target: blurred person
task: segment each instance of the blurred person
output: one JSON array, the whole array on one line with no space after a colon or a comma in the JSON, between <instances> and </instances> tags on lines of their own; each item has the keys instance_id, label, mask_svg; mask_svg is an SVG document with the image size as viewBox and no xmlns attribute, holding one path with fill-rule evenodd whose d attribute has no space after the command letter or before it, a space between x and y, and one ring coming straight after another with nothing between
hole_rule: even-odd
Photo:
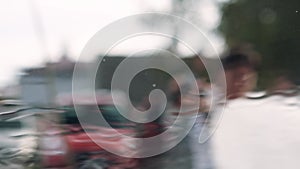
<instances>
[{"instance_id":1,"label":"blurred person","mask_svg":"<svg viewBox=\"0 0 300 169\"><path fill-rule=\"evenodd\" d=\"M244 97L246 93L250 91L255 88L257 79L257 72L256 74L257 65L251 61L249 57L246 55L238 53L234 54L231 54L222 59L222 62L225 73L226 87L226 98L230 100L242 97Z\"/></svg>"},{"instance_id":2,"label":"blurred person","mask_svg":"<svg viewBox=\"0 0 300 169\"><path fill-rule=\"evenodd\" d=\"M210 93L211 88L206 86L210 86L210 84L205 84L202 80L198 80L199 91L205 91L200 94L201 100L199 104L201 108L195 113L196 122L190 132L189 135L190 148L192 153L192 169L208 169L215 168L213 157L212 146L211 140L205 140L207 141L200 140L200 134L209 137L209 131L207 130L210 126L210 113L209 115L210 106L216 106L224 103L219 103L218 97L226 92L226 99L234 99L244 97L246 93L254 88L256 83L256 65L252 62L248 56L240 53L233 53L222 59L222 63L224 68L225 74L226 86L219 86L220 89L215 97L218 98L214 101L213 105L207 104L211 99L215 99L209 94L202 94L205 93ZM216 84L212 84L217 86L223 83L218 83ZM213 107L213 110L217 111L217 108ZM221 92L222 87L226 90ZM185 101L186 102L182 104L187 104L189 102ZM191 97L189 100L192 101Z\"/></svg>"},{"instance_id":3,"label":"blurred person","mask_svg":"<svg viewBox=\"0 0 300 169\"><path fill-rule=\"evenodd\" d=\"M173 107L178 109L182 106L187 107L195 105L199 105L199 109L195 110L185 111L180 113L183 126L191 122L195 122L187 137L188 147L186 148L190 151L191 168L196 169L208 169L215 168L213 158L211 140L201 141L200 138L200 133L207 137L209 134L210 120L210 115L209 111L212 106L216 106L224 103L218 103L219 100L211 97L211 85L216 85L219 89L216 98L226 93L226 98L231 100L245 96L246 92L252 90L255 86L257 77L256 72L257 67L248 56L240 53L232 53L223 59L222 62L225 72L225 79L228 86L220 86L219 80L214 84L209 84L205 78L197 78L197 88L193 88L191 83L189 83L191 79L187 79L184 75L179 78L181 80L178 85L175 81L170 81L170 91L169 98L173 103ZM179 91L179 85L185 90L183 91ZM173 115L178 116L179 113L174 112ZM218 108L212 107L213 110L217 111ZM211 105L212 98L215 103ZM200 96L200 100L195 98ZM200 95L197 95L197 89ZM226 90L222 91L222 87ZM199 103L195 103L196 101L200 101Z\"/></svg>"},{"instance_id":4,"label":"blurred person","mask_svg":"<svg viewBox=\"0 0 300 169\"><path fill-rule=\"evenodd\" d=\"M191 112L188 114L193 116L197 120L188 135L191 152L191 160L193 169L210 169L215 168L215 164L213 158L212 143L210 139L208 139L210 133L211 121L211 114L210 110L218 111L217 110L216 106L223 103L218 100L218 97L222 97L226 92L226 98L231 99L235 99L241 97L243 97L246 92L251 90L255 86L256 80L256 75L255 66L251 62L246 55L237 53L229 55L222 60L225 72L225 79L228 86L220 86L222 78L214 84L211 84L199 79L198 82L198 90L200 91L200 95L197 97L200 97L200 110ZM213 98L211 94L211 85L216 85L218 89L216 98ZM192 98L184 97L182 104L188 104L188 99L191 103L193 100ZM200 139L200 135L205 136L204 140ZM225 88L225 91L220 90Z\"/></svg>"},{"instance_id":5,"label":"blurred person","mask_svg":"<svg viewBox=\"0 0 300 169\"><path fill-rule=\"evenodd\" d=\"M187 90L185 94L175 90L172 95L175 102L175 107L186 106L198 104L200 109L183 112L180 114L185 118L184 122L189 122L185 119L196 119L196 120L187 137L190 151L191 155L191 168L196 169L210 169L215 168L213 159L212 144L211 140L204 141L200 140L200 134L207 136L210 134L208 129L210 128L210 110L211 106L216 106L224 103L219 103L218 104L219 100L211 97L211 84L207 82L204 78L197 80L198 89L196 89L189 86L188 81L184 80L185 83L179 85L185 85ZM246 93L254 88L256 83L256 64L253 63L248 56L243 54L237 53L232 53L223 59L222 62L225 72L225 78L227 86L220 86L221 83L216 82L216 84L212 84L220 88L217 94L217 98L225 93L227 99L236 99L245 96ZM195 97L200 97L200 103L195 103ZM195 95L196 91L194 90L198 90L200 95ZM211 104L212 99L216 99L213 101L218 103ZM213 110L218 111L216 107L212 107ZM173 87L169 87L174 90L175 88L173 83ZM222 87L226 90L222 91Z\"/></svg>"},{"instance_id":6,"label":"blurred person","mask_svg":"<svg viewBox=\"0 0 300 169\"><path fill-rule=\"evenodd\" d=\"M300 155L300 138L296 133L300 133L299 119L300 121L300 112L297 104L289 105L284 105L288 98L281 96L273 96L258 100L250 100L245 97L246 93L255 87L257 77L256 73L257 65L252 62L250 58L242 54L231 54L222 60L225 72L226 86L226 96L227 100L224 111L219 110L215 110L212 122L214 126L215 131L211 130L212 134L212 150L216 169L264 169L299 168L300 164L298 158ZM277 85L276 90L292 86L286 81L279 80L281 85ZM294 101L298 100L294 97Z\"/></svg>"}]
</instances>

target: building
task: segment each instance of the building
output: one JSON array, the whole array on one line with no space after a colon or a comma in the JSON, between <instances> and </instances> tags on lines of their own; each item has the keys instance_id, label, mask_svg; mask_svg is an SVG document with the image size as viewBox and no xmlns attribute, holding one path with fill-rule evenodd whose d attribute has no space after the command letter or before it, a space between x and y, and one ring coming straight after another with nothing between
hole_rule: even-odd
<instances>
[{"instance_id":1,"label":"building","mask_svg":"<svg viewBox=\"0 0 300 169\"><path fill-rule=\"evenodd\" d=\"M85 63L77 63L73 61L64 55L59 61L50 63L46 63L45 66L36 68L28 68L23 70L23 74L20 79L20 98L26 103L33 105L51 105L55 104L55 99L59 94L68 93L72 93L72 81L73 71L76 63L78 67L84 70L87 64ZM83 87L87 78L88 77L84 75L84 71L81 71L83 74L79 80Z\"/></svg>"}]
</instances>

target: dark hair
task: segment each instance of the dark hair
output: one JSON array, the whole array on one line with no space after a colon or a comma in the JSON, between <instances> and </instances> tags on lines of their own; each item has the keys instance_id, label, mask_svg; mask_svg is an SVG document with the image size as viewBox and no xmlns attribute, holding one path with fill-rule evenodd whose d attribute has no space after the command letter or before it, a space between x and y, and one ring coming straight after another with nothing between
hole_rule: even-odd
<instances>
[{"instance_id":1,"label":"dark hair","mask_svg":"<svg viewBox=\"0 0 300 169\"><path fill-rule=\"evenodd\" d=\"M228 70L233 69L239 67L249 67L255 70L259 67L258 66L257 63L253 62L247 55L241 54L229 54L229 55L225 57L221 60L224 68L224 70Z\"/></svg>"}]
</instances>

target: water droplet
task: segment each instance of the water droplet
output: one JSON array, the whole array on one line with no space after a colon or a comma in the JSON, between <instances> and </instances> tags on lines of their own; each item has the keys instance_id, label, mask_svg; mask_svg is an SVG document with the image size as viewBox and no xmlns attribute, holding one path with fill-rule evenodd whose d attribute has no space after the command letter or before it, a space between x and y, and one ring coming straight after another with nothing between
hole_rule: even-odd
<instances>
[{"instance_id":1,"label":"water droplet","mask_svg":"<svg viewBox=\"0 0 300 169\"><path fill-rule=\"evenodd\" d=\"M296 10L296 14L297 13L300 11Z\"/></svg>"},{"instance_id":2,"label":"water droplet","mask_svg":"<svg viewBox=\"0 0 300 169\"><path fill-rule=\"evenodd\" d=\"M104 62L107 60L103 59L103 63Z\"/></svg>"},{"instance_id":3,"label":"water droplet","mask_svg":"<svg viewBox=\"0 0 300 169\"><path fill-rule=\"evenodd\" d=\"M152 84L153 87L156 87L156 84Z\"/></svg>"}]
</instances>

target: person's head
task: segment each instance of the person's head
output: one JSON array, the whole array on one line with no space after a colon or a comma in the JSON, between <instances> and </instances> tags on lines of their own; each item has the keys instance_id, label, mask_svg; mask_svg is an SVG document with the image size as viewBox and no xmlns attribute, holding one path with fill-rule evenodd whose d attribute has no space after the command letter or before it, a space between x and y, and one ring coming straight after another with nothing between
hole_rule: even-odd
<instances>
[{"instance_id":1,"label":"person's head","mask_svg":"<svg viewBox=\"0 0 300 169\"><path fill-rule=\"evenodd\" d=\"M222 60L223 67L225 72L226 84L227 85L226 90L226 94L228 99L232 99L244 96L246 92L250 91L255 87L256 83L257 76L256 75L256 67L255 63L253 63L247 55L237 53L235 54L230 54L224 58Z\"/></svg>"}]
</instances>

